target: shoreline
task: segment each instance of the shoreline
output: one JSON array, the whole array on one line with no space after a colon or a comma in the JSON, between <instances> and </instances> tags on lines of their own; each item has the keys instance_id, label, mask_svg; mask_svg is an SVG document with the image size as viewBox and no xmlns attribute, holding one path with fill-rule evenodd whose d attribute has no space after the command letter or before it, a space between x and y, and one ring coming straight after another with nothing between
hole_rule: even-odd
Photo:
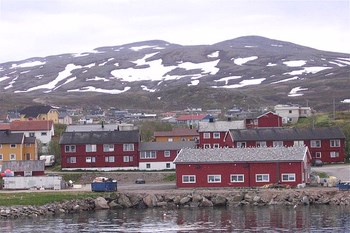
<instances>
[{"instance_id":1,"label":"shoreline","mask_svg":"<svg viewBox=\"0 0 350 233\"><path fill-rule=\"evenodd\" d=\"M70 200L46 204L39 206L0 206L0 219L14 219L24 217L35 217L39 216L72 213L78 213L84 211L92 211L104 209L117 209L134 208L138 209L153 208L163 208L167 209L182 208L200 208L225 206L234 208L238 206L270 206L274 205L283 206L294 206L295 208L299 205L307 206L312 205L333 205L350 206L350 191L342 191L335 188L323 188L313 187L301 189L168 189L164 190L150 189L142 189L139 185L140 189L109 192L103 192L96 198L89 198L78 200Z\"/></svg>"}]
</instances>

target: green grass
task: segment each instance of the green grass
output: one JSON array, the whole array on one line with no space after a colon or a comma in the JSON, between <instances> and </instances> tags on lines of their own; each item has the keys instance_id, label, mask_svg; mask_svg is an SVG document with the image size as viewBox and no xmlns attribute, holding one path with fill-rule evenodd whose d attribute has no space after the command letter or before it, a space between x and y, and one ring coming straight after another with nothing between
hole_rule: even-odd
<instances>
[{"instance_id":1,"label":"green grass","mask_svg":"<svg viewBox=\"0 0 350 233\"><path fill-rule=\"evenodd\" d=\"M164 177L164 181L169 182L176 181L176 174L171 174L169 175L168 175Z\"/></svg>"},{"instance_id":2,"label":"green grass","mask_svg":"<svg viewBox=\"0 0 350 233\"><path fill-rule=\"evenodd\" d=\"M318 175L320 178L328 178L329 176L327 173L323 172L319 172Z\"/></svg>"},{"instance_id":3,"label":"green grass","mask_svg":"<svg viewBox=\"0 0 350 233\"><path fill-rule=\"evenodd\" d=\"M26 193L22 192L20 193L0 193L0 206L4 206L27 205L44 205L49 203L65 201L70 200L76 200L90 198L95 198L101 196L101 193L89 192L41 192L43 193L35 192Z\"/></svg>"}]
</instances>

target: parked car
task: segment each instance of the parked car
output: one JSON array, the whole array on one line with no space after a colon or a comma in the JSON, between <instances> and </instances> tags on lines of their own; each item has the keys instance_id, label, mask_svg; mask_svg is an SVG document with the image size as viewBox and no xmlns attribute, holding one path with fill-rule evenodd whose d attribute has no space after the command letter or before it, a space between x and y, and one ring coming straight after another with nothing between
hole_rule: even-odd
<instances>
[{"instance_id":1,"label":"parked car","mask_svg":"<svg viewBox=\"0 0 350 233\"><path fill-rule=\"evenodd\" d=\"M136 179L135 183L138 184L145 184L145 180L140 178L138 179Z\"/></svg>"},{"instance_id":2,"label":"parked car","mask_svg":"<svg viewBox=\"0 0 350 233\"><path fill-rule=\"evenodd\" d=\"M322 160L317 159L313 162L313 166L323 166L323 164Z\"/></svg>"}]
</instances>

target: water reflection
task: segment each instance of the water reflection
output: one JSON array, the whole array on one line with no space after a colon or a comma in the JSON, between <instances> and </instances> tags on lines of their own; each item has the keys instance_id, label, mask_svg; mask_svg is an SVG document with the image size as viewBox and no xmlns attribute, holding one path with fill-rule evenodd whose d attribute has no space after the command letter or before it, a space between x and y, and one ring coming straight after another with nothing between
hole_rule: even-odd
<instances>
[{"instance_id":1,"label":"water reflection","mask_svg":"<svg viewBox=\"0 0 350 233\"><path fill-rule=\"evenodd\" d=\"M350 206L301 206L295 207L270 206L268 207L242 207L208 208L194 208L169 210L163 209L147 209L143 210L135 209L113 210L104 210L93 212L83 212L78 214L38 217L33 219L9 220L0 220L0 232L42 232L46 231L55 233L78 232L350 232Z\"/></svg>"}]
</instances>

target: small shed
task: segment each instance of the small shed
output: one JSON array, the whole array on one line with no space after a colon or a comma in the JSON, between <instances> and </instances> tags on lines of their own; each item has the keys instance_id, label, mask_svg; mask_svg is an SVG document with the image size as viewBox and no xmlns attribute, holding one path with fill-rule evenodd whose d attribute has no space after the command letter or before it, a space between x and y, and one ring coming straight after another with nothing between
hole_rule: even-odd
<instances>
[{"instance_id":1,"label":"small shed","mask_svg":"<svg viewBox=\"0 0 350 233\"><path fill-rule=\"evenodd\" d=\"M8 169L14 172L14 176L40 176L44 175L45 167L45 162L42 160L27 160L25 161L4 161L1 167L1 172L6 172L4 171Z\"/></svg>"}]
</instances>

